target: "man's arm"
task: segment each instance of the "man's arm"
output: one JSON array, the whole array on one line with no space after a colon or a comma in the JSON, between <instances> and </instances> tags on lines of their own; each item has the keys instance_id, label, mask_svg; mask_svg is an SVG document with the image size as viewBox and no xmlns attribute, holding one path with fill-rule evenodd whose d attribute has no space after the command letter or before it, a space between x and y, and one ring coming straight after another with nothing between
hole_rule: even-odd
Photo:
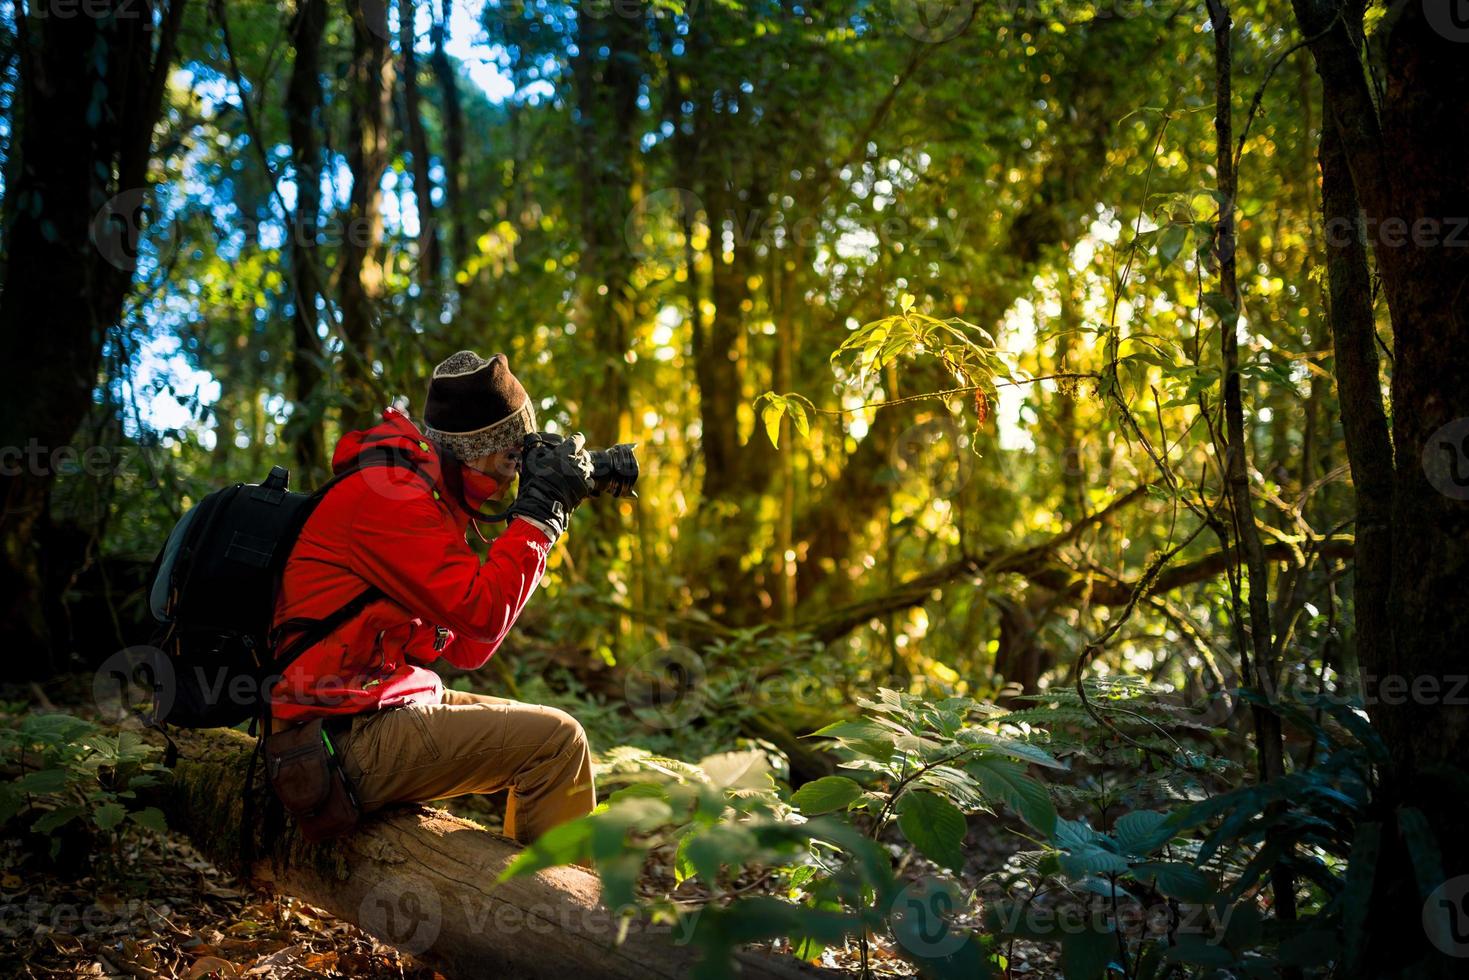
<instances>
[{"instance_id":1,"label":"man's arm","mask_svg":"<svg viewBox=\"0 0 1469 980\"><path fill-rule=\"evenodd\" d=\"M401 605L437 625L445 626L470 643L451 643L444 651L445 659L459 668L472 669L485 663L504 638L540 581L551 546L545 534L524 520L516 520L492 543L486 560L482 564L441 508L426 496L378 504L369 493L359 503L353 522L350 556L351 570Z\"/></svg>"}]
</instances>

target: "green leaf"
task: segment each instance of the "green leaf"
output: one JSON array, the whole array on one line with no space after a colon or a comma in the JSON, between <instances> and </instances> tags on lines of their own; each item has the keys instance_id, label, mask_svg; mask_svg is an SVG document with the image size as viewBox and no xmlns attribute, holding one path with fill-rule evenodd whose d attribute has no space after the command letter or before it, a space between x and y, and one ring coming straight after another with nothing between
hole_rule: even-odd
<instances>
[{"instance_id":1,"label":"green leaf","mask_svg":"<svg viewBox=\"0 0 1469 980\"><path fill-rule=\"evenodd\" d=\"M978 779L987 794L1006 803L1029 824L1048 837L1056 830L1057 814L1048 792L1042 784L1026 775L1023 765L1007 759L983 757L971 761L966 769Z\"/></svg>"},{"instance_id":2,"label":"green leaf","mask_svg":"<svg viewBox=\"0 0 1469 980\"><path fill-rule=\"evenodd\" d=\"M1344 965L1347 976L1360 972L1354 968L1360 963L1366 934L1366 926L1372 888L1380 852L1381 838L1381 823L1374 821L1363 821L1358 826L1353 842L1341 895L1342 927L1345 943Z\"/></svg>"},{"instance_id":3,"label":"green leaf","mask_svg":"<svg viewBox=\"0 0 1469 980\"><path fill-rule=\"evenodd\" d=\"M668 796L667 788L659 783L651 782L637 782L612 792L605 801L609 806L628 799L641 798L647 798L667 800Z\"/></svg>"},{"instance_id":4,"label":"green leaf","mask_svg":"<svg viewBox=\"0 0 1469 980\"><path fill-rule=\"evenodd\" d=\"M1122 873L1130 869L1126 859L1096 844L1087 844L1079 846L1060 855L1060 866L1065 873L1075 878L1081 878L1091 874Z\"/></svg>"},{"instance_id":5,"label":"green leaf","mask_svg":"<svg viewBox=\"0 0 1469 980\"><path fill-rule=\"evenodd\" d=\"M698 763L699 768L708 776L709 784L717 789L762 789L771 786L770 778L771 768L767 754L760 748L719 753L701 758Z\"/></svg>"},{"instance_id":6,"label":"green leaf","mask_svg":"<svg viewBox=\"0 0 1469 980\"><path fill-rule=\"evenodd\" d=\"M872 758L885 761L892 758L896 747L897 733L870 720L839 722L825 726L809 737L828 737L837 739L844 745Z\"/></svg>"},{"instance_id":7,"label":"green leaf","mask_svg":"<svg viewBox=\"0 0 1469 980\"><path fill-rule=\"evenodd\" d=\"M769 395L760 412L762 422L767 435L773 447L778 447L781 419L785 409L785 400L779 396Z\"/></svg>"},{"instance_id":8,"label":"green leaf","mask_svg":"<svg viewBox=\"0 0 1469 980\"><path fill-rule=\"evenodd\" d=\"M1213 895L1213 886L1208 876L1193 865L1179 862L1146 862L1135 866L1132 871L1139 880L1152 882L1160 893L1166 896L1188 902L1202 902Z\"/></svg>"},{"instance_id":9,"label":"green leaf","mask_svg":"<svg viewBox=\"0 0 1469 980\"><path fill-rule=\"evenodd\" d=\"M1237 323L1238 313L1226 298L1220 293L1216 291L1208 291L1202 297L1205 306L1218 317L1226 327L1231 327Z\"/></svg>"},{"instance_id":10,"label":"green leaf","mask_svg":"<svg viewBox=\"0 0 1469 980\"><path fill-rule=\"evenodd\" d=\"M1446 878L1439 843L1426 817L1420 809L1403 805L1397 812L1399 829L1402 835L1418 885L1421 900L1427 900L1429 896Z\"/></svg>"},{"instance_id":11,"label":"green leaf","mask_svg":"<svg viewBox=\"0 0 1469 980\"><path fill-rule=\"evenodd\" d=\"M1083 820L1071 820L1057 817L1052 835L1053 841L1058 848L1067 849L1094 844L1103 837Z\"/></svg>"},{"instance_id":12,"label":"green leaf","mask_svg":"<svg viewBox=\"0 0 1469 980\"><path fill-rule=\"evenodd\" d=\"M1004 754L1049 768L1064 770L1068 768L1065 764L1059 761L1043 749L1025 742L981 730L970 729L964 733L965 740L979 743L993 748Z\"/></svg>"},{"instance_id":13,"label":"green leaf","mask_svg":"<svg viewBox=\"0 0 1469 980\"><path fill-rule=\"evenodd\" d=\"M636 885L642 869L644 853L638 849L624 852L596 861L597 873L602 885L601 899L604 906L611 910L617 910L637 904Z\"/></svg>"},{"instance_id":14,"label":"green leaf","mask_svg":"<svg viewBox=\"0 0 1469 980\"><path fill-rule=\"evenodd\" d=\"M49 835L62 826L83 815L82 807L68 806L49 811L38 818L32 825L32 829L38 833Z\"/></svg>"},{"instance_id":15,"label":"green leaf","mask_svg":"<svg viewBox=\"0 0 1469 980\"><path fill-rule=\"evenodd\" d=\"M1157 245L1157 252L1164 269L1171 265L1181 252L1187 240L1189 230L1187 225L1174 224L1167 227L1160 236Z\"/></svg>"},{"instance_id":16,"label":"green leaf","mask_svg":"<svg viewBox=\"0 0 1469 980\"><path fill-rule=\"evenodd\" d=\"M1175 945L1168 950L1165 958L1171 962L1180 962L1205 966L1226 967L1234 963L1234 956L1230 951L1200 935L1178 935Z\"/></svg>"},{"instance_id":17,"label":"green leaf","mask_svg":"<svg viewBox=\"0 0 1469 980\"><path fill-rule=\"evenodd\" d=\"M788 936L791 947L791 953L795 958L808 963L817 961L821 954L826 948L825 944L813 937L796 933Z\"/></svg>"},{"instance_id":18,"label":"green leaf","mask_svg":"<svg viewBox=\"0 0 1469 980\"><path fill-rule=\"evenodd\" d=\"M787 884L792 889L801 887L816 877L819 872L815 865L806 864L798 866L790 873Z\"/></svg>"},{"instance_id":19,"label":"green leaf","mask_svg":"<svg viewBox=\"0 0 1469 980\"><path fill-rule=\"evenodd\" d=\"M991 812L991 798L982 793L982 784L972 774L950 766L935 766L916 781L916 785L931 788L945 796L966 812L980 810Z\"/></svg>"},{"instance_id":20,"label":"green leaf","mask_svg":"<svg viewBox=\"0 0 1469 980\"><path fill-rule=\"evenodd\" d=\"M1116 950L1116 941L1110 933L1089 929L1081 932L1070 933L1062 939L1061 968L1065 980L1096 980L1105 976L1107 969Z\"/></svg>"},{"instance_id":21,"label":"green leaf","mask_svg":"<svg viewBox=\"0 0 1469 980\"><path fill-rule=\"evenodd\" d=\"M150 830L160 833L164 833L168 830L166 820L162 811L155 807L147 807L142 810L129 813L128 818L136 824Z\"/></svg>"},{"instance_id":22,"label":"green leaf","mask_svg":"<svg viewBox=\"0 0 1469 980\"><path fill-rule=\"evenodd\" d=\"M24 795L18 792L13 784L0 784L0 825L5 824L20 812L25 805Z\"/></svg>"},{"instance_id":23,"label":"green leaf","mask_svg":"<svg viewBox=\"0 0 1469 980\"><path fill-rule=\"evenodd\" d=\"M35 795L48 795L57 793L65 789L70 779L68 772L62 769L45 769L26 773L16 783L17 787L24 793Z\"/></svg>"},{"instance_id":24,"label":"green leaf","mask_svg":"<svg viewBox=\"0 0 1469 980\"><path fill-rule=\"evenodd\" d=\"M1223 939L1225 945L1233 949L1248 949L1257 946L1263 939L1264 916L1253 898L1226 908L1223 920L1225 924ZM1348 972L1348 976L1357 975Z\"/></svg>"},{"instance_id":25,"label":"green leaf","mask_svg":"<svg viewBox=\"0 0 1469 980\"><path fill-rule=\"evenodd\" d=\"M1171 838L1171 828L1165 826L1169 815L1155 811L1133 811L1118 818L1113 829L1118 844L1126 853L1139 857L1147 856Z\"/></svg>"},{"instance_id":26,"label":"green leaf","mask_svg":"<svg viewBox=\"0 0 1469 980\"><path fill-rule=\"evenodd\" d=\"M834 775L823 777L803 785L792 794L791 803L805 815L813 816L845 808L863 794L862 788L856 781L844 776Z\"/></svg>"},{"instance_id":27,"label":"green leaf","mask_svg":"<svg viewBox=\"0 0 1469 980\"><path fill-rule=\"evenodd\" d=\"M688 854L688 846L695 837L695 833L691 832L681 838L675 852L674 869L675 884L680 885L686 880L695 876L698 872Z\"/></svg>"},{"instance_id":28,"label":"green leaf","mask_svg":"<svg viewBox=\"0 0 1469 980\"><path fill-rule=\"evenodd\" d=\"M688 862L705 884L712 886L717 882L720 870L723 865L737 866L758 850L757 842L749 829L741 825L720 824L708 827L697 832L684 849Z\"/></svg>"},{"instance_id":29,"label":"green leaf","mask_svg":"<svg viewBox=\"0 0 1469 980\"><path fill-rule=\"evenodd\" d=\"M828 737L844 740L858 740L891 739L894 735L888 730L870 721L846 721L831 723L812 733L810 737Z\"/></svg>"},{"instance_id":30,"label":"green leaf","mask_svg":"<svg viewBox=\"0 0 1469 980\"><path fill-rule=\"evenodd\" d=\"M964 860L962 844L967 831L967 824L962 812L945 799L935 794L924 791L911 791L902 796L897 805L899 827L905 836L925 857L958 873L962 871Z\"/></svg>"},{"instance_id":31,"label":"green leaf","mask_svg":"<svg viewBox=\"0 0 1469 980\"><path fill-rule=\"evenodd\" d=\"M122 805L117 803L106 803L96 809L93 813L93 820L97 827L105 831L112 830L125 820L126 810Z\"/></svg>"},{"instance_id":32,"label":"green leaf","mask_svg":"<svg viewBox=\"0 0 1469 980\"><path fill-rule=\"evenodd\" d=\"M983 921L986 929L1000 936L1024 938L1039 941L1058 941L1062 934L1062 924L1055 908L1014 899L1005 898L985 902Z\"/></svg>"},{"instance_id":33,"label":"green leaf","mask_svg":"<svg viewBox=\"0 0 1469 980\"><path fill-rule=\"evenodd\" d=\"M794 427L803 438L808 438L810 433L808 416L805 406L794 400L790 400L787 405Z\"/></svg>"},{"instance_id":34,"label":"green leaf","mask_svg":"<svg viewBox=\"0 0 1469 980\"><path fill-rule=\"evenodd\" d=\"M594 814L558 825L540 836L534 843L514 858L500 874L497 880L501 882L531 874L551 867L568 864L589 856L594 820L603 814Z\"/></svg>"}]
</instances>

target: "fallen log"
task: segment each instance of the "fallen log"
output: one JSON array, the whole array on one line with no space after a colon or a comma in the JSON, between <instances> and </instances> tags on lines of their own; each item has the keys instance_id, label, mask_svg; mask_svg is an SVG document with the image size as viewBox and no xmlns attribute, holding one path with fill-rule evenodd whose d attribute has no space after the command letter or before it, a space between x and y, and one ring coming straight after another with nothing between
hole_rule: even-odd
<instances>
[{"instance_id":1,"label":"fallen log","mask_svg":"<svg viewBox=\"0 0 1469 980\"><path fill-rule=\"evenodd\" d=\"M497 877L521 849L515 842L437 809L421 806L394 808L366 818L354 832L324 844L308 844L284 821L277 806L268 805L259 770L251 826L244 826L243 790L254 740L232 729L175 732L179 755L171 777L156 797L173 830L180 832L221 867L240 868L242 835L251 834L255 845L244 877L329 912L452 977L557 978L577 976L646 979L687 977L695 973L699 954L679 927L634 921L618 945L619 919L601 905L599 878L582 868L555 868L497 885ZM743 976L759 978L809 978L823 974L791 960L748 953L740 955Z\"/></svg>"}]
</instances>

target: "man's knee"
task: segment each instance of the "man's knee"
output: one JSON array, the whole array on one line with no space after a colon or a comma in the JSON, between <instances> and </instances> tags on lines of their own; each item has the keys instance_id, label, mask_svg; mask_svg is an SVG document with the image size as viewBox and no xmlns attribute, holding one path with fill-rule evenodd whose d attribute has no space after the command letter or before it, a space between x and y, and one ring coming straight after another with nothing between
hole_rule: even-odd
<instances>
[{"instance_id":1,"label":"man's knee","mask_svg":"<svg viewBox=\"0 0 1469 980\"><path fill-rule=\"evenodd\" d=\"M568 713L559 709L549 707L544 709L554 721L553 732L549 741L563 753L584 753L590 750L584 729L578 721Z\"/></svg>"}]
</instances>

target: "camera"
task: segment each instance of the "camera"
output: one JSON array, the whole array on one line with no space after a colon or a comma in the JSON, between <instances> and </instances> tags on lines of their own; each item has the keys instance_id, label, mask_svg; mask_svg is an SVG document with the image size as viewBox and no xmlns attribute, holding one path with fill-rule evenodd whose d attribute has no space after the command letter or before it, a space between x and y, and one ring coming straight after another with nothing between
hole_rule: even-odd
<instances>
[{"instance_id":1,"label":"camera","mask_svg":"<svg viewBox=\"0 0 1469 980\"><path fill-rule=\"evenodd\" d=\"M634 452L636 444L617 444L605 449L591 449L585 450L591 461L591 497L606 495L616 498L626 497L636 498L635 485L639 477L639 466ZM530 433L525 436L521 456L520 466L523 471L529 462L533 466L564 466L569 464L568 458L551 453L551 447L561 445L562 437L547 433Z\"/></svg>"},{"instance_id":2,"label":"camera","mask_svg":"<svg viewBox=\"0 0 1469 980\"><path fill-rule=\"evenodd\" d=\"M634 488L639 476L639 467L634 452L635 444L616 444L604 450L588 450L593 466L592 481L593 485L592 496L606 494L616 498L637 496Z\"/></svg>"}]
</instances>

